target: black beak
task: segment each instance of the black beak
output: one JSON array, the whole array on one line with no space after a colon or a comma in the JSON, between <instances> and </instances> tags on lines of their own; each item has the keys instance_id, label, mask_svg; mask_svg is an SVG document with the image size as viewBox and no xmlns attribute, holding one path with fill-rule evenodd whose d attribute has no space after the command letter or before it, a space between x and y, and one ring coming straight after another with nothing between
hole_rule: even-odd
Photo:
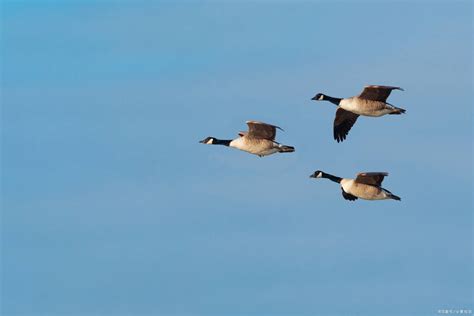
<instances>
[{"instance_id":1,"label":"black beak","mask_svg":"<svg viewBox=\"0 0 474 316\"><path fill-rule=\"evenodd\" d=\"M310 178L316 178L316 176L317 175L314 174L310 175Z\"/></svg>"},{"instance_id":2,"label":"black beak","mask_svg":"<svg viewBox=\"0 0 474 316\"><path fill-rule=\"evenodd\" d=\"M200 143L205 143L205 140L201 140L201 141L198 142Z\"/></svg>"},{"instance_id":3,"label":"black beak","mask_svg":"<svg viewBox=\"0 0 474 316\"><path fill-rule=\"evenodd\" d=\"M318 100L316 96L311 99L312 100L318 101L316 100Z\"/></svg>"}]
</instances>

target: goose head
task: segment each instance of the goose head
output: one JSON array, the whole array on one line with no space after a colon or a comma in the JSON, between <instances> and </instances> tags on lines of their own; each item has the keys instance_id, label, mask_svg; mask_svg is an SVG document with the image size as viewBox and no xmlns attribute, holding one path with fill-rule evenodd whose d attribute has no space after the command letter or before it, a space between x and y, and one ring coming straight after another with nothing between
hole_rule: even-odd
<instances>
[{"instance_id":1,"label":"goose head","mask_svg":"<svg viewBox=\"0 0 474 316\"><path fill-rule=\"evenodd\" d=\"M312 99L312 100L319 101L325 100L326 97L327 96L321 93L319 93L315 95Z\"/></svg>"},{"instance_id":2,"label":"goose head","mask_svg":"<svg viewBox=\"0 0 474 316\"><path fill-rule=\"evenodd\" d=\"M200 141L199 143L208 144L213 144L215 140L215 138L213 137L206 137L206 138Z\"/></svg>"},{"instance_id":3,"label":"goose head","mask_svg":"<svg viewBox=\"0 0 474 316\"><path fill-rule=\"evenodd\" d=\"M315 171L311 176L310 174L310 178L322 178L323 174L323 172L319 170Z\"/></svg>"}]
</instances>

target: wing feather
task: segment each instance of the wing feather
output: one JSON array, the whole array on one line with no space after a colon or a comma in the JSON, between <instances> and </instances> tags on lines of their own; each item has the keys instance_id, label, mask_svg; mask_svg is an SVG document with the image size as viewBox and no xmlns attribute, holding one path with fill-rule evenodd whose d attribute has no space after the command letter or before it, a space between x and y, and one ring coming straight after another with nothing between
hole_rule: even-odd
<instances>
[{"instance_id":1,"label":"wing feather","mask_svg":"<svg viewBox=\"0 0 474 316\"><path fill-rule=\"evenodd\" d=\"M246 123L248 126L248 131L247 135L251 137L256 138L271 140L273 141L275 139L276 133L276 129L278 129L282 130L280 127L273 125L261 122L255 121L247 121Z\"/></svg>"},{"instance_id":2,"label":"wing feather","mask_svg":"<svg viewBox=\"0 0 474 316\"><path fill-rule=\"evenodd\" d=\"M346 139L346 137L359 116L360 115L345 110L339 107L336 112L336 116L334 122L334 126L333 130L334 138L337 142L341 142Z\"/></svg>"},{"instance_id":3,"label":"wing feather","mask_svg":"<svg viewBox=\"0 0 474 316\"><path fill-rule=\"evenodd\" d=\"M357 174L355 181L356 182L371 185L377 186L381 186L382 183L384 179L384 177L388 176L388 172L364 172Z\"/></svg>"},{"instance_id":4,"label":"wing feather","mask_svg":"<svg viewBox=\"0 0 474 316\"><path fill-rule=\"evenodd\" d=\"M403 91L403 89L399 87L390 86L368 85L370 86L365 86L364 89L359 96L361 98L369 100L376 101L386 102L387 99L392 91L393 90L399 90Z\"/></svg>"},{"instance_id":5,"label":"wing feather","mask_svg":"<svg viewBox=\"0 0 474 316\"><path fill-rule=\"evenodd\" d=\"M358 199L357 197L351 194L346 192L341 188L343 197L347 200L354 201Z\"/></svg>"}]
</instances>

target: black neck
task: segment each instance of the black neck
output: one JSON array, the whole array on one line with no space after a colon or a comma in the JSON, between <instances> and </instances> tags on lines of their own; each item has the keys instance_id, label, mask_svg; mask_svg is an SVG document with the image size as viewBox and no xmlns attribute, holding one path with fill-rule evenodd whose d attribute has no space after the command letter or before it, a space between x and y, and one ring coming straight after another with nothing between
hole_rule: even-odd
<instances>
[{"instance_id":1,"label":"black neck","mask_svg":"<svg viewBox=\"0 0 474 316\"><path fill-rule=\"evenodd\" d=\"M215 145L220 145L229 146L229 145L232 140L226 140L214 139L212 144Z\"/></svg>"},{"instance_id":2,"label":"black neck","mask_svg":"<svg viewBox=\"0 0 474 316\"><path fill-rule=\"evenodd\" d=\"M326 100L336 105L340 105L339 104L342 99L341 98L337 98L331 97L326 95L324 99L325 100Z\"/></svg>"},{"instance_id":3,"label":"black neck","mask_svg":"<svg viewBox=\"0 0 474 316\"><path fill-rule=\"evenodd\" d=\"M324 178L326 178L334 182L340 183L342 179L342 178L334 176L334 175L329 174L322 172L322 175L320 175Z\"/></svg>"}]
</instances>

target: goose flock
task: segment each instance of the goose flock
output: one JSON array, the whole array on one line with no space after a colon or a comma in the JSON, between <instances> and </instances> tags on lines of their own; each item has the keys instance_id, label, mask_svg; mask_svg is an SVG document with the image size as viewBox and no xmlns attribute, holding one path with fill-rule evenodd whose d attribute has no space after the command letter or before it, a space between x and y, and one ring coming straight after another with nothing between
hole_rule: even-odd
<instances>
[{"instance_id":1,"label":"goose flock","mask_svg":"<svg viewBox=\"0 0 474 316\"><path fill-rule=\"evenodd\" d=\"M317 101L329 101L337 106L336 115L333 126L334 139L339 143L345 140L350 130L360 116L379 117L385 115L401 115L407 110L394 106L386 101L393 90L404 90L399 87L375 85L364 86L363 91L357 96L345 98L337 98L318 93L311 99ZM277 129L284 131L278 126L256 121L247 121L248 131L241 131L235 139L224 140L213 137L207 137L199 143L211 145L221 145L231 147L262 157L278 153L287 153L295 151L294 147L281 144L275 141ZM317 170L309 177L317 179L324 178L340 184L343 198L350 201L354 201L358 199L371 200L380 200L391 199L401 201L400 197L381 187L384 177L388 176L388 172L366 172L358 173L355 179L342 178Z\"/></svg>"}]
</instances>

